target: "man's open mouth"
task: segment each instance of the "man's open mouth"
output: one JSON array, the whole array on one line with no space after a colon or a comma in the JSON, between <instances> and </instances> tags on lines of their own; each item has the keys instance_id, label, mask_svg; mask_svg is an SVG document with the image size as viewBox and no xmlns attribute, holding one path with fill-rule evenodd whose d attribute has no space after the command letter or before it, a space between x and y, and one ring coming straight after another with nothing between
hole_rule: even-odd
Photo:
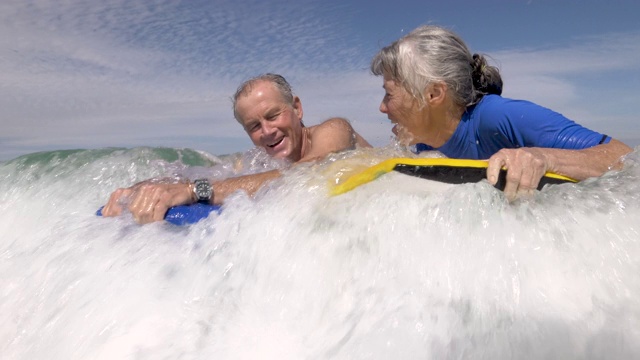
<instances>
[{"instance_id":1,"label":"man's open mouth","mask_svg":"<svg viewBox=\"0 0 640 360\"><path fill-rule=\"evenodd\" d=\"M271 144L267 144L267 146L272 148L280 144L284 139L284 137Z\"/></svg>"}]
</instances>

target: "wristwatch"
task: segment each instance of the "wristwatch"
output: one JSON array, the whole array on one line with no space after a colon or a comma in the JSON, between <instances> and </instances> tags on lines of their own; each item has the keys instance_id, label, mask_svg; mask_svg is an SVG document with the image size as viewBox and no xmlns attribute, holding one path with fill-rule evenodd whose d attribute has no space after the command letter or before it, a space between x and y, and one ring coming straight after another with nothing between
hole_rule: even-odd
<instances>
[{"instance_id":1,"label":"wristwatch","mask_svg":"<svg viewBox=\"0 0 640 360\"><path fill-rule=\"evenodd\" d=\"M213 197L214 195L213 188L208 179L196 179L193 183L193 191L198 202L204 202L209 203L213 202Z\"/></svg>"}]
</instances>

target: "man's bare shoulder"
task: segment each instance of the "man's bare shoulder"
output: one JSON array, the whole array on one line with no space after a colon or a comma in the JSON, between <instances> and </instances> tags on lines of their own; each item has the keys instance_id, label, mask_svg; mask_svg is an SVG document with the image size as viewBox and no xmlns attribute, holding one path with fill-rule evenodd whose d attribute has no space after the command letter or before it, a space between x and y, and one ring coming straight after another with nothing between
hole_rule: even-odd
<instances>
[{"instance_id":1,"label":"man's bare shoulder","mask_svg":"<svg viewBox=\"0 0 640 360\"><path fill-rule=\"evenodd\" d=\"M309 126L309 130L313 132L318 131L352 131L353 128L347 119L339 117L335 117L326 120L321 123L317 125Z\"/></svg>"},{"instance_id":2,"label":"man's bare shoulder","mask_svg":"<svg viewBox=\"0 0 640 360\"><path fill-rule=\"evenodd\" d=\"M339 117L333 117L309 129L310 136L314 141L322 143L324 145L328 141L332 143L331 146L340 150L349 149L353 149L356 145L362 147L371 147L371 145L361 136L357 133L351 124L347 119Z\"/></svg>"},{"instance_id":3,"label":"man's bare shoulder","mask_svg":"<svg viewBox=\"0 0 640 360\"><path fill-rule=\"evenodd\" d=\"M338 133L342 133L349 136L354 132L353 128L347 119L338 117L334 117L326 120L320 124L309 127L309 130L312 136L316 134L321 135L334 135Z\"/></svg>"},{"instance_id":4,"label":"man's bare shoulder","mask_svg":"<svg viewBox=\"0 0 640 360\"><path fill-rule=\"evenodd\" d=\"M320 124L308 128L309 136L309 148L301 161L309 161L309 159L315 159L323 157L333 152L338 152L346 150L354 150L356 146L367 147L372 146L356 132L348 120L343 118L335 117L327 120Z\"/></svg>"}]
</instances>

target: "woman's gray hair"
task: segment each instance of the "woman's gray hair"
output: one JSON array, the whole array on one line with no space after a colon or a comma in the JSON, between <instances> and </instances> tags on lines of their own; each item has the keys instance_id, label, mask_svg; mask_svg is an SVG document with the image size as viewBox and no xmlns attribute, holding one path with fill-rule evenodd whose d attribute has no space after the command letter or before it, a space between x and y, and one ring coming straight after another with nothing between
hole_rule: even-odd
<instances>
[{"instance_id":1,"label":"woman's gray hair","mask_svg":"<svg viewBox=\"0 0 640 360\"><path fill-rule=\"evenodd\" d=\"M249 94L256 83L263 81L272 83L280 93L284 102L290 105L293 105L294 97L291 86L283 76L271 73L265 73L252 78L244 82L239 86L232 99L234 116L236 120L240 121L237 111L237 101L240 96Z\"/></svg>"},{"instance_id":2,"label":"woman's gray hair","mask_svg":"<svg viewBox=\"0 0 640 360\"><path fill-rule=\"evenodd\" d=\"M381 50L373 57L371 64L371 72L379 76L387 74L422 104L425 104L424 91L428 85L435 81L445 82L456 104L466 107L476 103L486 94L502 94L502 80L497 67L488 65L484 56L476 54L472 55L463 40L453 32L438 26L426 25L418 28Z\"/></svg>"}]
</instances>

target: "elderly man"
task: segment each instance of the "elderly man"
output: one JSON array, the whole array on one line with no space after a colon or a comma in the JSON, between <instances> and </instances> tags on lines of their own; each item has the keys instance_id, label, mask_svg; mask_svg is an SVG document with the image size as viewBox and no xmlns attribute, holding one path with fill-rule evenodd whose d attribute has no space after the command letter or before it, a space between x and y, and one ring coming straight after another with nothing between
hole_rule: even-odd
<instances>
[{"instance_id":1,"label":"elderly man","mask_svg":"<svg viewBox=\"0 0 640 360\"><path fill-rule=\"evenodd\" d=\"M274 74L264 74L247 81L240 86L234 96L233 101L234 116L243 127L255 145L264 148L269 155L278 158L287 159L295 163L320 159L331 153L354 148L357 146L370 147L366 140L356 133L348 122L341 118L331 118L316 126L305 127L302 121L303 111L300 98L294 95L289 84L282 76ZM151 181L144 181L128 188L118 189L113 193L102 211L103 216L117 216L123 212L122 198L128 198L128 208L138 223L146 223L162 220L166 212L170 207L198 202L207 202L213 204L221 204L228 195L238 190L243 190L252 195L266 182L280 176L280 172L276 170L216 181L200 179L183 183L159 183Z\"/></svg>"}]
</instances>

